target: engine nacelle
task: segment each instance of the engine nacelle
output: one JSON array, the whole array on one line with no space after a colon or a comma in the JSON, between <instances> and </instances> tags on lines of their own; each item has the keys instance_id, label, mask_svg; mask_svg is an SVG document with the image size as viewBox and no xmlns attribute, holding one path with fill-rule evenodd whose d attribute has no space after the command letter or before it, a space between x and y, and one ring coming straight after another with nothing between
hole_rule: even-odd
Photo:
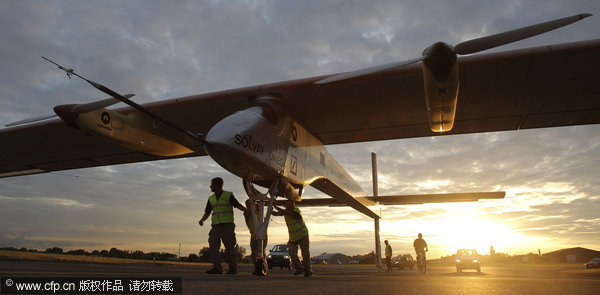
<instances>
[{"instance_id":1,"label":"engine nacelle","mask_svg":"<svg viewBox=\"0 0 600 295\"><path fill-rule=\"evenodd\" d=\"M444 132L449 131L453 128L456 110L459 87L458 76L458 66L455 64L448 79L444 81L439 81L435 79L433 73L427 67L423 66L424 86L429 123L430 127L433 132Z\"/></svg>"},{"instance_id":2,"label":"engine nacelle","mask_svg":"<svg viewBox=\"0 0 600 295\"><path fill-rule=\"evenodd\" d=\"M433 132L444 132L449 131L453 128L455 117L459 87L457 58L451 46L442 42L438 42L425 50L423 54L428 56L423 63L423 68L424 87L428 117L430 127Z\"/></svg>"},{"instance_id":3,"label":"engine nacelle","mask_svg":"<svg viewBox=\"0 0 600 295\"><path fill-rule=\"evenodd\" d=\"M134 150L160 156L174 156L192 153L192 150L178 143L172 139L172 131L165 127L161 128L147 116L135 113L124 115L112 110L104 109L99 109L85 113L77 114L70 111L73 105L57 106L54 111L70 126L76 127L93 135L98 136L118 145Z\"/></svg>"}]
</instances>

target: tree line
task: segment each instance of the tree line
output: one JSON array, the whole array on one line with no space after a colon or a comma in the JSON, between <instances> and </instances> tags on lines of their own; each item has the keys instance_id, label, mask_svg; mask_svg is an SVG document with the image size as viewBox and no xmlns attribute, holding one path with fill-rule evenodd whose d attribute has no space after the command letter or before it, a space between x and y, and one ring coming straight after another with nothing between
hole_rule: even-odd
<instances>
[{"instance_id":1,"label":"tree line","mask_svg":"<svg viewBox=\"0 0 600 295\"><path fill-rule=\"evenodd\" d=\"M178 257L174 254L165 252L153 252L145 253L139 250L132 251L113 248L109 250L94 250L90 252L83 249L65 251L59 247L48 248L44 251L40 251L36 249L19 248L11 247L0 247L0 250L28 252L41 253L74 255L98 257L120 258L144 260L177 261L206 263L211 262L210 253L210 248L206 246L201 249L198 254L192 253L187 256ZM251 259L246 254L246 250L243 246L236 245L234 249L235 251L235 257L238 263L252 263ZM374 264L376 260L374 251L367 254L351 256L351 259L358 261L359 264ZM221 258L225 260L225 252L223 248L220 251Z\"/></svg>"},{"instance_id":2,"label":"tree line","mask_svg":"<svg viewBox=\"0 0 600 295\"><path fill-rule=\"evenodd\" d=\"M31 252L36 253L61 254L85 256L102 257L120 258L144 260L159 260L164 261L169 260L173 261L174 260L188 262L210 262L210 251L209 247L203 247L198 254L191 253L186 257L179 257L175 254L164 252L152 252L146 253L140 250L131 251L129 250L121 250L116 248L112 248L109 250L94 250L90 252L83 249L71 250L65 252L62 248L58 247L47 248L45 251L40 251L36 249L19 248L11 247L2 247L0 250L11 251ZM235 254L237 262L242 262L246 253L246 249L236 244L235 249ZM222 258L226 256L223 248L220 251Z\"/></svg>"},{"instance_id":3,"label":"tree line","mask_svg":"<svg viewBox=\"0 0 600 295\"><path fill-rule=\"evenodd\" d=\"M109 250L94 250L89 252L83 249L65 251L59 247L48 248L44 251L40 251L36 249L32 249L22 248L18 249L13 247L0 248L2 250L28 252L54 254L61 254L85 256L103 257L122 258L146 260L172 260L177 258L177 255L165 252L152 252L146 253L139 250L132 251L126 250L121 250L116 248L112 248Z\"/></svg>"}]
</instances>

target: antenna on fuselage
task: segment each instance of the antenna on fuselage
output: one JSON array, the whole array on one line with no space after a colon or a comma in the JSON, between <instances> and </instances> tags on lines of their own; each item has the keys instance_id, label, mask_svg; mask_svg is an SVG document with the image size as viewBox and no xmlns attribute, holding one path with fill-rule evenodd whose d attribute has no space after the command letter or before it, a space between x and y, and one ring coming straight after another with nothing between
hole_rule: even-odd
<instances>
[{"instance_id":1,"label":"antenna on fuselage","mask_svg":"<svg viewBox=\"0 0 600 295\"><path fill-rule=\"evenodd\" d=\"M66 72L67 75L70 80L71 78L71 76L74 75L74 69L68 69L66 68L43 56L42 57L42 58L51 63L55 65L60 69Z\"/></svg>"}]
</instances>

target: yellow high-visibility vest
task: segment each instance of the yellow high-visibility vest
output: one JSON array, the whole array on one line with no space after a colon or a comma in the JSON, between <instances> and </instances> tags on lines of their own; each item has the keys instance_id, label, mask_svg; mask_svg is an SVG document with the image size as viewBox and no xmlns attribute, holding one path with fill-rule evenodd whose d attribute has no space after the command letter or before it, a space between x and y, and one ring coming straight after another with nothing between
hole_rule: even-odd
<instances>
[{"instance_id":1,"label":"yellow high-visibility vest","mask_svg":"<svg viewBox=\"0 0 600 295\"><path fill-rule=\"evenodd\" d=\"M216 198L215 194L211 195L208 200L212 208L212 217L211 215L212 224L215 225L229 223L234 223L233 207L231 204L230 198L233 193L228 191L223 191L219 199Z\"/></svg>"},{"instance_id":2,"label":"yellow high-visibility vest","mask_svg":"<svg viewBox=\"0 0 600 295\"><path fill-rule=\"evenodd\" d=\"M284 216L285 221L288 228L289 237L290 241L295 242L303 238L308 235L308 230L306 226L302 217L300 209L294 207L293 211L299 213L301 217L299 220L287 215Z\"/></svg>"},{"instance_id":3,"label":"yellow high-visibility vest","mask_svg":"<svg viewBox=\"0 0 600 295\"><path fill-rule=\"evenodd\" d=\"M390 245L388 244L387 243L385 250L385 256L387 257L391 257L392 255L392 249Z\"/></svg>"}]
</instances>

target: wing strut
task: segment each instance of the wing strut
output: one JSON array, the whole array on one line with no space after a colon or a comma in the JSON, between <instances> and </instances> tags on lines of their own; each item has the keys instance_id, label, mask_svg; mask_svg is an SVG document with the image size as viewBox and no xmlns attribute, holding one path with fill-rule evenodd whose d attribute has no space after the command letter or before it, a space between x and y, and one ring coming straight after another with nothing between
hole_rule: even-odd
<instances>
[{"instance_id":1,"label":"wing strut","mask_svg":"<svg viewBox=\"0 0 600 295\"><path fill-rule=\"evenodd\" d=\"M378 272L382 269L381 252L380 224L380 220L381 212L379 212L379 216L374 217L374 226L376 258L376 265ZM378 179L376 154L371 152L372 163L373 192L374 199L376 202L378 195Z\"/></svg>"}]
</instances>

